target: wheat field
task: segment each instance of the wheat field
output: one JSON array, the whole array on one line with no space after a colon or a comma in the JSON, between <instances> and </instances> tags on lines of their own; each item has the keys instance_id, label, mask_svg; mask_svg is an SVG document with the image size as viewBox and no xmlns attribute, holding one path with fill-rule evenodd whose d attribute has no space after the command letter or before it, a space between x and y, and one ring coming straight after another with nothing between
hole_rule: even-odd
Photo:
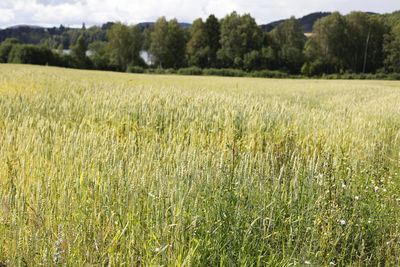
<instances>
[{"instance_id":1,"label":"wheat field","mask_svg":"<svg viewBox=\"0 0 400 267\"><path fill-rule=\"evenodd\" d=\"M400 259L400 82L370 81L294 80L125 74L22 65L2 65L0 69L0 266L329 266L399 266Z\"/></svg>"}]
</instances>

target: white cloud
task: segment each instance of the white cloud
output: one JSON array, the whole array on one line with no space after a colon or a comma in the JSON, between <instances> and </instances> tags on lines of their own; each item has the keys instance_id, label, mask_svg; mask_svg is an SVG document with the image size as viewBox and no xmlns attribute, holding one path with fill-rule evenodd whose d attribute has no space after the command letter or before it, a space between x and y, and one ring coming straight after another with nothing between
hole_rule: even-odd
<instances>
[{"instance_id":1,"label":"white cloud","mask_svg":"<svg viewBox=\"0 0 400 267\"><path fill-rule=\"evenodd\" d=\"M353 10L371 11L380 13L391 12L398 9L398 0L383 0L379 1L373 0L299 0L211 0L138 0L0 0L0 27L4 27L18 24L53 25L79 25L85 21L87 25L99 24L109 21L120 21L128 23L135 23L147 21L154 21L159 17L164 15L167 19L176 18L182 22L190 22L199 17L205 18L210 14L214 14L220 18L235 10L240 14L249 13L255 18L259 24L286 18L292 15L300 17L309 13L319 11L333 11L338 10L345 14Z\"/></svg>"}]
</instances>

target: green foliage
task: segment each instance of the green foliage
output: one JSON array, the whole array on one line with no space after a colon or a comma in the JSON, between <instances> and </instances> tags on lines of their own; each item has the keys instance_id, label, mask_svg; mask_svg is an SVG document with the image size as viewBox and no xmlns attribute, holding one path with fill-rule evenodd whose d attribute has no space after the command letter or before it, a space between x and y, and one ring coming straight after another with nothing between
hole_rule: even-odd
<instances>
[{"instance_id":1,"label":"green foliage","mask_svg":"<svg viewBox=\"0 0 400 267\"><path fill-rule=\"evenodd\" d=\"M111 64L118 66L118 70L125 71L128 65L145 66L144 60L140 57L140 52L142 48L143 44L143 35L139 26L129 27L119 22L112 25L110 30L107 31L107 37L109 41L107 51Z\"/></svg>"},{"instance_id":2,"label":"green foliage","mask_svg":"<svg viewBox=\"0 0 400 267\"><path fill-rule=\"evenodd\" d=\"M279 71L273 70L262 70L260 71L254 71L250 73L251 78L252 77L269 78L288 78L289 76L287 73Z\"/></svg>"},{"instance_id":3,"label":"green foliage","mask_svg":"<svg viewBox=\"0 0 400 267\"><path fill-rule=\"evenodd\" d=\"M10 38L1 43L0 48L0 63L6 63L8 62L9 54L13 47L14 46L20 43L19 42L17 39L13 38Z\"/></svg>"},{"instance_id":4,"label":"green foliage","mask_svg":"<svg viewBox=\"0 0 400 267\"><path fill-rule=\"evenodd\" d=\"M8 57L8 62L11 63L30 64L45 65L49 65L47 64L53 65L54 61L54 57L52 51L48 48L44 46L28 45L15 44L13 45Z\"/></svg>"},{"instance_id":5,"label":"green foliage","mask_svg":"<svg viewBox=\"0 0 400 267\"><path fill-rule=\"evenodd\" d=\"M145 69L143 67L139 66L129 65L127 68L126 72L131 73L144 73Z\"/></svg>"},{"instance_id":6,"label":"green foliage","mask_svg":"<svg viewBox=\"0 0 400 267\"><path fill-rule=\"evenodd\" d=\"M315 24L313 30L312 38L308 41L309 43L306 48L305 52L310 61L318 60L322 62L326 62L326 73L333 73L331 72L339 73L344 71L345 67L345 60L348 55L344 45L349 43L348 36L345 34L346 30L345 18L337 12L335 12L330 15L320 19Z\"/></svg>"},{"instance_id":7,"label":"green foliage","mask_svg":"<svg viewBox=\"0 0 400 267\"><path fill-rule=\"evenodd\" d=\"M64 48L62 44L59 44L58 48L57 49L58 54L62 55L63 53Z\"/></svg>"},{"instance_id":8,"label":"green foliage","mask_svg":"<svg viewBox=\"0 0 400 267\"><path fill-rule=\"evenodd\" d=\"M262 46L263 36L261 28L256 23L254 19L248 14L241 16L234 12L233 12L221 20L221 35L220 39L221 49L217 52L217 56L222 66L227 67L233 67L242 68L244 55L254 50L260 50Z\"/></svg>"},{"instance_id":9,"label":"green foliage","mask_svg":"<svg viewBox=\"0 0 400 267\"><path fill-rule=\"evenodd\" d=\"M195 66L191 67L183 68L179 69L177 73L181 75L202 75L202 69L198 67L193 67Z\"/></svg>"},{"instance_id":10,"label":"green foliage","mask_svg":"<svg viewBox=\"0 0 400 267\"><path fill-rule=\"evenodd\" d=\"M254 50L244 55L243 62L243 67L246 71L250 71L255 69L259 69L262 68L263 64L263 58L260 51L259 51Z\"/></svg>"},{"instance_id":11,"label":"green foliage","mask_svg":"<svg viewBox=\"0 0 400 267\"><path fill-rule=\"evenodd\" d=\"M390 30L390 34L386 36L385 41L384 50L385 54L386 52L385 65L388 70L388 71L400 73L400 22L395 23Z\"/></svg>"},{"instance_id":12,"label":"green foliage","mask_svg":"<svg viewBox=\"0 0 400 267\"><path fill-rule=\"evenodd\" d=\"M301 69L301 73L305 75L310 76L320 75L326 72L329 73L327 70L329 69L329 64L325 61L326 59L322 57L318 57L312 61L304 63L304 64Z\"/></svg>"},{"instance_id":13,"label":"green foliage","mask_svg":"<svg viewBox=\"0 0 400 267\"><path fill-rule=\"evenodd\" d=\"M285 68L291 73L299 73L300 69L304 62L303 50L304 46L304 37L303 30L299 24L293 16L290 19L280 24L273 30L269 34L273 49L277 51L277 55L279 62L280 68Z\"/></svg>"},{"instance_id":14,"label":"green foliage","mask_svg":"<svg viewBox=\"0 0 400 267\"><path fill-rule=\"evenodd\" d=\"M307 43L305 49L305 54L308 62L303 66L302 73L307 73L310 75L326 73L342 73L346 71L357 72L375 72L383 66L383 62L384 56L382 47L387 28L384 24L382 18L376 15L371 15L361 12L353 12L346 16L343 16L336 12L315 22L312 38Z\"/></svg>"},{"instance_id":15,"label":"green foliage","mask_svg":"<svg viewBox=\"0 0 400 267\"><path fill-rule=\"evenodd\" d=\"M157 68L147 72L165 73L167 68L169 73L176 73L177 69L189 66L213 70L217 68L244 70L239 73L267 70L276 70L287 73L292 77L300 74L312 77L319 77L326 74L366 73L355 77L376 79L380 75L374 75L380 72L383 79L389 78L386 74L400 72L400 39L399 12L381 15L361 12L352 12L344 17L338 12L331 13L316 13L298 20L293 17L270 26L274 29L265 34L249 14L242 15L232 12L219 21L214 15L210 15L207 20L197 19L187 29L179 25L176 19L168 21L162 16L154 25L128 26L121 23L108 23L100 27L94 26L89 28L73 29L63 27L47 29L46 39L42 38L42 31L35 31L29 28L14 30L24 39L24 32L29 32L28 39L38 33L41 46L51 49L58 49L58 55L53 55L55 62L47 63L59 66L105 70L126 71L128 66L139 66L147 69L147 64L140 55L141 50L147 51L150 68ZM6 63L14 43L6 40L0 47L0 62ZM70 48L71 56L61 55L62 48ZM313 26L313 32L304 36L302 26L308 29ZM89 43L89 59L85 54ZM222 69L221 73L236 75ZM13 29L6 29L7 34L12 34ZM316 17L322 17L314 23ZM15 62L24 62L19 59ZM37 51L41 49L29 49ZM325 77L337 77L333 75Z\"/></svg>"},{"instance_id":16,"label":"green foliage","mask_svg":"<svg viewBox=\"0 0 400 267\"><path fill-rule=\"evenodd\" d=\"M217 62L217 52L221 47L221 45L219 41L220 39L220 32L221 34L220 28L221 26L217 18L212 14L211 13L205 22L204 27L204 31L205 33L208 50L208 67L216 67L218 63Z\"/></svg>"},{"instance_id":17,"label":"green foliage","mask_svg":"<svg viewBox=\"0 0 400 267\"><path fill-rule=\"evenodd\" d=\"M72 46L71 51L71 60L72 58L71 66L75 68L79 68L88 69L92 67L92 63L88 57L86 56L87 46L86 41L83 35L81 35L77 40L75 45Z\"/></svg>"},{"instance_id":18,"label":"green foliage","mask_svg":"<svg viewBox=\"0 0 400 267\"><path fill-rule=\"evenodd\" d=\"M383 49L384 35L386 34L387 30L382 20L377 16L373 15L369 15L363 12L353 12L345 17L346 21L346 33L348 37L349 44L346 45L348 50L347 54L349 55L346 59L347 68L353 72L374 72L383 66Z\"/></svg>"},{"instance_id":19,"label":"green foliage","mask_svg":"<svg viewBox=\"0 0 400 267\"><path fill-rule=\"evenodd\" d=\"M77 40L75 45L71 47L71 56L77 59L77 60L81 60L85 58L86 56L87 46L85 38L81 35Z\"/></svg>"},{"instance_id":20,"label":"green foliage","mask_svg":"<svg viewBox=\"0 0 400 267\"><path fill-rule=\"evenodd\" d=\"M191 26L188 31L190 38L186 46L186 49L188 65L193 66L197 66L203 68L209 67L213 67L217 66L217 51L221 47L219 42L220 34L220 24L218 20L214 15L210 15L207 19L205 23L200 19L195 20Z\"/></svg>"},{"instance_id":21,"label":"green foliage","mask_svg":"<svg viewBox=\"0 0 400 267\"><path fill-rule=\"evenodd\" d=\"M184 65L185 45L185 39L184 32L181 26L178 24L176 18L168 22L166 21L165 17L160 17L156 22L153 29L151 30L150 37L151 44L150 45L149 51L154 58L154 65L159 66L163 68L178 68Z\"/></svg>"},{"instance_id":22,"label":"green foliage","mask_svg":"<svg viewBox=\"0 0 400 267\"><path fill-rule=\"evenodd\" d=\"M200 18L199 20L195 20L189 29L190 39L186 45L186 49L188 64L191 66L196 66L202 68L207 67L209 64L208 60L209 56L209 51L210 49L208 45L207 38L205 30L205 25Z\"/></svg>"},{"instance_id":23,"label":"green foliage","mask_svg":"<svg viewBox=\"0 0 400 267\"><path fill-rule=\"evenodd\" d=\"M214 68L206 68L208 69L203 69L203 73L204 75L215 76L223 76L238 77L242 77L247 76L247 73L241 70L237 69L222 68L218 69Z\"/></svg>"},{"instance_id":24,"label":"green foliage","mask_svg":"<svg viewBox=\"0 0 400 267\"><path fill-rule=\"evenodd\" d=\"M93 68L99 70L118 70L119 66L116 65L115 61L112 62L108 53L107 52L108 44L107 42L95 41L88 46L88 50L93 54L89 56L90 59L93 65Z\"/></svg>"}]
</instances>

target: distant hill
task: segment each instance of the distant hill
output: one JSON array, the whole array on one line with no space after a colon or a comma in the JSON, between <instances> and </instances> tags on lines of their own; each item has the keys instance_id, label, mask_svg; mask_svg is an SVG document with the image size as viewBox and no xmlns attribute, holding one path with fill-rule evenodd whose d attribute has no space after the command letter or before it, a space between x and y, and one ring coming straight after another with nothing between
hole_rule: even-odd
<instances>
[{"instance_id":1,"label":"distant hill","mask_svg":"<svg viewBox=\"0 0 400 267\"><path fill-rule=\"evenodd\" d=\"M32 25L14 25L16 26L11 26L6 29L16 29L23 28L38 29L44 29L44 27Z\"/></svg>"},{"instance_id":2,"label":"distant hill","mask_svg":"<svg viewBox=\"0 0 400 267\"><path fill-rule=\"evenodd\" d=\"M56 37L60 39L63 34L69 31L77 31L80 29L75 29L63 27L64 26L50 28L46 28L38 26L26 25L18 25L9 27L0 31L0 43L9 38L17 38L21 44L42 44L47 40L51 40ZM67 48L70 44L63 44Z\"/></svg>"},{"instance_id":3,"label":"distant hill","mask_svg":"<svg viewBox=\"0 0 400 267\"><path fill-rule=\"evenodd\" d=\"M317 13L312 13L301 18L297 19L297 20L303 29L305 33L309 33L313 31L312 30L314 24L318 19L322 18L331 14L331 12L315 12ZM277 26L286 20L280 20L278 21L277 21L262 25L260 25L262 29L264 32L268 32L272 30Z\"/></svg>"},{"instance_id":4,"label":"distant hill","mask_svg":"<svg viewBox=\"0 0 400 267\"><path fill-rule=\"evenodd\" d=\"M146 28L155 24L155 22L141 22L143 23L138 23L139 26L144 27ZM189 23L178 23L180 26L186 29L190 27L192 25Z\"/></svg>"},{"instance_id":5,"label":"distant hill","mask_svg":"<svg viewBox=\"0 0 400 267\"><path fill-rule=\"evenodd\" d=\"M9 38L17 38L21 44L41 44L49 40L52 48L57 48L60 43L62 44L65 49L69 48L71 44L75 43L80 34L83 34L89 44L95 41L106 41L106 31L115 23L111 22L108 22L100 26L94 26L84 30L81 28L70 28L62 26L58 27L51 27L47 28L38 26L28 25L18 25L9 27L5 29L0 29L0 43ZM155 24L154 22L145 22L137 24L145 28ZM190 27L191 24L187 23L179 23L180 26L186 29Z\"/></svg>"}]
</instances>

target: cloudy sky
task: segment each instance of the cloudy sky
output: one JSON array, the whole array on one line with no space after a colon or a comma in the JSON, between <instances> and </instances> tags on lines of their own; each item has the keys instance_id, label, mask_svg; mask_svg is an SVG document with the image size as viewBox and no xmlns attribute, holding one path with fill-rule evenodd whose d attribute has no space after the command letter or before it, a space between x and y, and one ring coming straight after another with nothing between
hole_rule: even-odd
<instances>
[{"instance_id":1,"label":"cloudy sky","mask_svg":"<svg viewBox=\"0 0 400 267\"><path fill-rule=\"evenodd\" d=\"M47 26L57 26L61 24L68 26L78 26L84 22L88 25L101 24L108 21L120 21L131 24L148 21L154 21L163 14L167 19L176 18L181 22L190 22L199 17L205 18L212 13L221 18L235 9L240 14L249 13L256 18L257 23L261 24L293 16L300 17L309 13L319 11L333 11L337 10L344 14L354 10L369 11L381 13L388 13L400 9L399 0L0 0L0 29L9 26L23 24Z\"/></svg>"}]
</instances>

